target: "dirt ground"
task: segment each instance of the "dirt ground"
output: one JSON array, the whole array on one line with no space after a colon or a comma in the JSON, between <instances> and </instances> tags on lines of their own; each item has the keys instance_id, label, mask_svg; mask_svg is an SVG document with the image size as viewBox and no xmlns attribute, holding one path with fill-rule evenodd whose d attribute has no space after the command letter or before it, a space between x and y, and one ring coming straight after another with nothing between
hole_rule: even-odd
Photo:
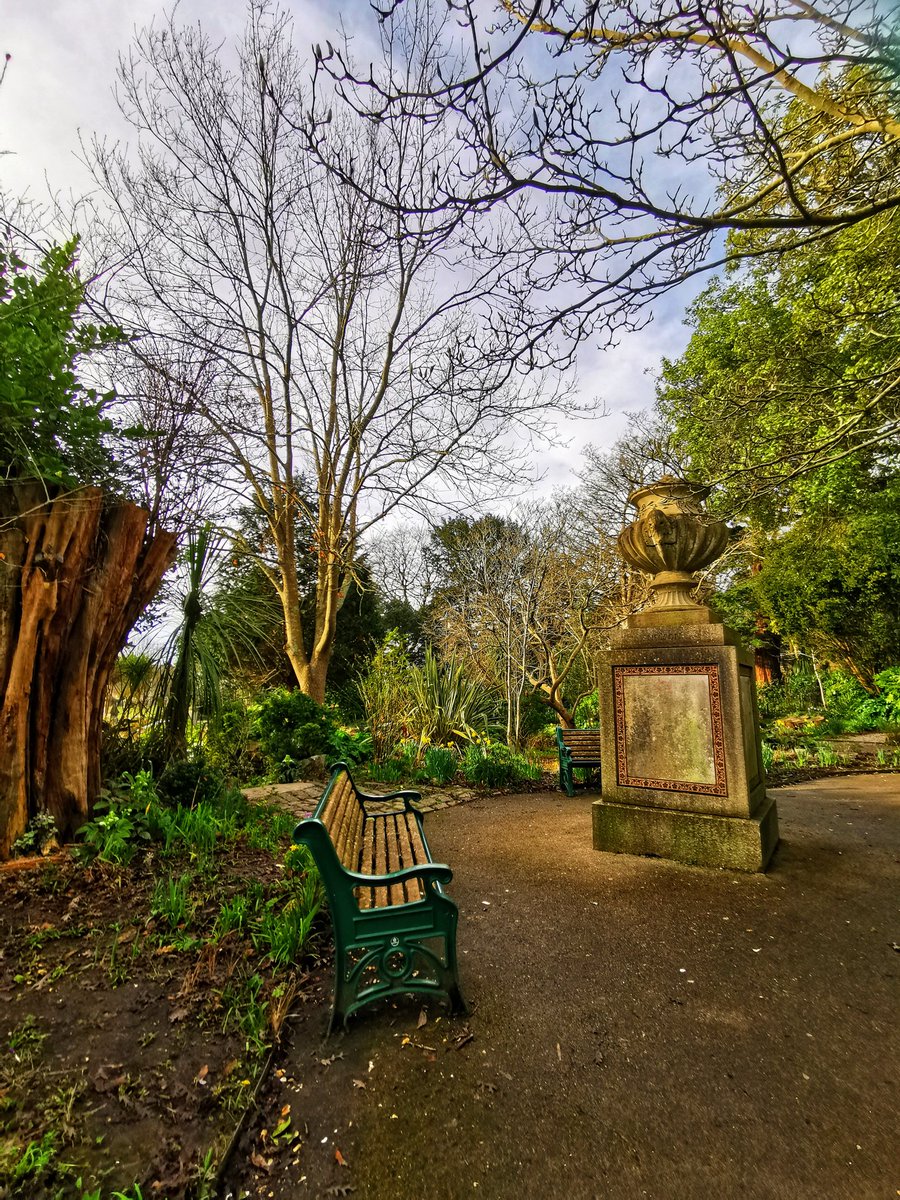
<instances>
[{"instance_id":1,"label":"dirt ground","mask_svg":"<svg viewBox=\"0 0 900 1200\"><path fill-rule=\"evenodd\" d=\"M828 779L778 790L782 841L768 875L740 875L592 851L589 796L554 793L490 797L430 814L427 825L434 856L454 867L453 893L461 908L462 987L474 1011L468 1019L451 1019L414 1001L375 1009L351 1021L350 1031L323 1042L328 1005L304 1005L263 1099L262 1113L237 1155L223 1195L277 1198L351 1196L356 1200L530 1200L538 1197L681 1200L880 1200L900 1194L900 1155L897 1138L900 780L895 774ZM296 1132L289 1146L274 1144L270 1133L289 1104Z\"/></svg>"}]
</instances>

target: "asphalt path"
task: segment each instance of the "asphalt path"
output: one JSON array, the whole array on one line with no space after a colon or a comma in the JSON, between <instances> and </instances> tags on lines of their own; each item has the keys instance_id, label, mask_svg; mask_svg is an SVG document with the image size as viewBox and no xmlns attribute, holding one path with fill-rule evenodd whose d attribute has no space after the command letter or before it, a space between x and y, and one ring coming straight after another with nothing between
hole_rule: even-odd
<instances>
[{"instance_id":1,"label":"asphalt path","mask_svg":"<svg viewBox=\"0 0 900 1200\"><path fill-rule=\"evenodd\" d=\"M294 1029L286 1067L268 1096L270 1125L285 1100L304 1139L243 1185L262 1197L349 1195L355 1200L517 1200L650 1197L665 1200L886 1200L900 1195L898 980L900 973L900 775L867 775L831 779L778 790L782 841L767 875L749 875L596 852L591 847L590 797L555 793L489 797L428 815L427 828L434 857L454 867L453 894L461 909L459 942L463 991L474 1009L468 1020L448 1019L436 1005L382 1005L351 1020L350 1031L323 1042L325 1008L311 1004Z\"/></svg>"}]
</instances>

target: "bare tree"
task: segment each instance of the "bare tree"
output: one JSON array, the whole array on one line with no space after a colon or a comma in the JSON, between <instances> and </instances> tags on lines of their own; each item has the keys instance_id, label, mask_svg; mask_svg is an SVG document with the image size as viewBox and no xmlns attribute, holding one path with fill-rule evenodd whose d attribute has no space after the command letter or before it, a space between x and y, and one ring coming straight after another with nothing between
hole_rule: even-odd
<instances>
[{"instance_id":1,"label":"bare tree","mask_svg":"<svg viewBox=\"0 0 900 1200\"><path fill-rule=\"evenodd\" d=\"M623 581L624 565L615 552L614 542L580 503L580 497L565 493L544 504L517 510L510 519L487 516L471 522L451 521L441 537L444 584L437 589L432 621L435 639L444 652L466 662L484 683L503 692L507 711L507 737L512 744L521 738L523 697L536 694L565 726L573 724L576 703L594 688L593 653L605 644L609 631L642 603L646 589L632 577L630 589Z\"/></svg>"},{"instance_id":2,"label":"bare tree","mask_svg":"<svg viewBox=\"0 0 900 1200\"><path fill-rule=\"evenodd\" d=\"M458 133L456 161L426 213L433 223L502 206L507 243L493 236L493 248L516 261L520 294L521 350L530 355L557 334L557 354L566 354L581 337L610 337L618 324L640 322L648 302L687 277L743 254L778 252L870 219L900 205L900 59L896 52L900 21L896 6L876 0L724 0L711 4L669 0L593 0L585 5L568 0L502 0L499 13L463 0L432 9L428 0L399 0L376 9L397 60L412 41L432 63L413 87L404 70L360 72L346 48L321 51L318 63L358 108L383 126L421 114L423 120L455 120Z\"/></svg>"},{"instance_id":3,"label":"bare tree","mask_svg":"<svg viewBox=\"0 0 900 1200\"><path fill-rule=\"evenodd\" d=\"M461 489L481 490L489 479L508 488L517 475L517 457L504 449L511 435L524 440L547 431L547 419L563 400L560 390L512 366L505 339L479 319L490 307L495 278L456 248L454 223L435 227L406 213L425 210L449 163L442 129L413 121L376 128L361 125L354 115L333 111L322 141L371 192L388 192L393 206L375 206L311 153L301 131L311 124L301 59L294 49L289 18L262 0L251 0L246 32L231 67L199 28L180 29L173 22L141 32L120 69L120 105L137 133L136 151L95 142L89 156L111 217L102 220L109 251L108 302L123 320L209 367L214 384L191 393L192 406L227 450L221 486L250 493L271 530L275 562L259 561L285 612L286 652L301 689L321 700L348 577L361 535L385 516L411 501L441 503ZM317 588L314 627L303 627L295 532L301 515L313 521ZM297 481L309 482L316 501L311 512Z\"/></svg>"}]
</instances>

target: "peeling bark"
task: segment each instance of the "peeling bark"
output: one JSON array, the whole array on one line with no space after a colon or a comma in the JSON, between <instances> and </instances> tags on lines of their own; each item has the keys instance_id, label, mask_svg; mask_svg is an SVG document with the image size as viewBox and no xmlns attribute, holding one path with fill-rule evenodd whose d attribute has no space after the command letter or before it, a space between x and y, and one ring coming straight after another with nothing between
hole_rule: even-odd
<instances>
[{"instance_id":1,"label":"peeling bark","mask_svg":"<svg viewBox=\"0 0 900 1200\"><path fill-rule=\"evenodd\" d=\"M175 554L175 534L147 535L148 512L128 503L106 504L99 488L85 488L47 498L42 483L18 482L0 486L0 859L8 857L11 845L39 810L53 814L61 836L68 836L87 818L100 789L100 753L103 703L110 673L132 625L154 594Z\"/></svg>"}]
</instances>

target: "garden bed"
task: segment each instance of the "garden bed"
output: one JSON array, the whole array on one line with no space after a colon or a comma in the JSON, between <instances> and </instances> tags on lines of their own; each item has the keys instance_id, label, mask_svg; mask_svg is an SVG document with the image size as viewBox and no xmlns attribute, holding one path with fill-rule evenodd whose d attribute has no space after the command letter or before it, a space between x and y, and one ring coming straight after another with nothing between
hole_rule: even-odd
<instances>
[{"instance_id":1,"label":"garden bed","mask_svg":"<svg viewBox=\"0 0 900 1200\"><path fill-rule=\"evenodd\" d=\"M314 994L308 973L329 944L309 931L318 899L316 881L290 860L289 820L277 810L245 806L244 815L210 845L182 838L116 865L98 857L88 866L68 854L61 861L0 875L0 1198L88 1200L211 1197L216 1175L289 1008ZM284 1113L281 1136L291 1135L290 1112ZM310 921L291 918L306 910Z\"/></svg>"}]
</instances>

